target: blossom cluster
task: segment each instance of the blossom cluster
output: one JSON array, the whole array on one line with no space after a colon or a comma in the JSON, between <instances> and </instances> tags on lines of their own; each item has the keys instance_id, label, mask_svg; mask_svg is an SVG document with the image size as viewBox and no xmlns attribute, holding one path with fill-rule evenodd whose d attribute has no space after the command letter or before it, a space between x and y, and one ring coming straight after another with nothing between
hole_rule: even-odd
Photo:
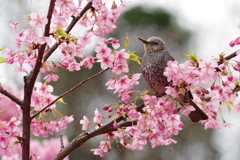
<instances>
[{"instance_id":1,"label":"blossom cluster","mask_svg":"<svg viewBox=\"0 0 240 160\"><path fill-rule=\"evenodd\" d=\"M169 82L172 81L173 85L176 86L180 87L180 84L184 82L185 83L191 85L197 85L204 84L210 80L211 80L217 76L213 73L215 73L215 68L217 67L217 63L213 61L212 62L208 62L202 61L203 60L198 61L198 65L189 60L179 65L177 61L170 61L167 63L167 67L165 70L164 74Z\"/></svg>"},{"instance_id":2,"label":"blossom cluster","mask_svg":"<svg viewBox=\"0 0 240 160\"><path fill-rule=\"evenodd\" d=\"M34 118L31 122L31 129L34 135L39 136L48 137L48 134L52 134L55 132L59 132L59 129L65 129L67 124L72 122L75 119L71 116L67 116L61 117L60 121L58 122L54 119L50 120L45 123L43 120L46 119L47 112L45 110L45 113L42 113L41 118L41 120ZM57 98L53 95L50 93L53 92L53 88L51 85L47 85L40 83L42 82L36 82L35 85L36 90L33 91L31 101L31 106L33 106L35 111L38 111L42 109L48 105ZM49 107L50 110L55 111L56 104L54 104Z\"/></svg>"},{"instance_id":3,"label":"blossom cluster","mask_svg":"<svg viewBox=\"0 0 240 160\"><path fill-rule=\"evenodd\" d=\"M183 124L180 119L180 115L176 114L177 110L172 101L168 101L167 99L159 98L155 96L143 95L142 99L144 100L145 107L142 112L136 112L136 105L129 105L125 107L129 108L124 112L128 117L127 119L132 123L136 122L136 125L130 126L123 130L118 128L118 124L117 126L114 122L114 128L119 129L116 131L106 135L108 140L118 139L119 143L126 148L132 150L142 150L148 141L150 142L153 148L160 145L168 145L172 143L176 143L177 142L170 137L172 135L177 135L184 125ZM103 152L109 152L111 149L110 141L101 141L99 148L91 149L94 153L96 155L103 157ZM100 123L103 116L97 109L95 112L94 123ZM90 121L84 115L84 119L79 122L83 125L83 129L86 130L90 125ZM95 121L98 119L99 121ZM99 124L100 126L103 124Z\"/></svg>"},{"instance_id":4,"label":"blossom cluster","mask_svg":"<svg viewBox=\"0 0 240 160\"><path fill-rule=\"evenodd\" d=\"M194 100L197 105L202 106L206 112L208 116L208 120L204 122L205 129L210 128L218 129L219 128L223 128L229 126L228 122L221 123L217 120L217 116L221 109L223 105L230 106L234 109L238 108L238 104L234 104L234 101L236 101L237 94L236 92L240 84L240 80L239 76L234 76L233 71L226 69L230 66L234 66L233 69L239 73L239 62L237 61L231 64L226 62L219 67L215 61L204 62L203 60L198 60L197 62L187 61L179 65L177 61L169 61L165 70L164 75L168 78L166 79L173 84L171 86L166 87L166 94L174 98L178 97L178 92L174 88L174 86L187 88L189 90L193 90L199 97ZM209 82L213 82L208 89L205 89L199 85L203 84L207 84ZM220 107L214 107L216 103L221 104ZM219 79L221 83L215 83L216 79Z\"/></svg>"},{"instance_id":5,"label":"blossom cluster","mask_svg":"<svg viewBox=\"0 0 240 160\"><path fill-rule=\"evenodd\" d=\"M13 117L9 120L11 121L0 121L0 153L2 155L11 156L11 154L9 150L10 147L11 149L11 145L15 143L17 141L16 137L17 135L20 136L19 128L18 128L21 123L16 117Z\"/></svg>"},{"instance_id":6,"label":"blossom cluster","mask_svg":"<svg viewBox=\"0 0 240 160\"><path fill-rule=\"evenodd\" d=\"M62 54L57 63L48 61L44 62L40 72L50 74L43 78L48 82L53 81L57 81L59 77L52 68L57 68L59 69L64 68L70 71L76 71L80 70L82 66L91 69L95 59L91 55L87 56L84 48L92 42L93 36L101 36L112 31L116 27L115 23L121 12L122 8L126 6L127 2L122 1L118 4L114 2L112 4L103 2L102 0L92 0L92 9L89 9L84 16L80 18L78 24L85 28L80 36L75 36L68 34L64 31L69 24L72 16L77 17L78 13L85 4L80 0L78 4L70 0L69 1L57 0L55 6L50 27L50 30L52 37L48 37L40 36L35 32L34 28L43 28L48 22L45 12L32 12L29 16L30 20L29 25L33 28L25 29L19 32L17 27L18 23L15 23L9 20L12 29L15 36L14 41L18 50L23 47L22 43L28 44L27 48L17 52L14 52L8 48L5 49L4 57L8 64L19 63L19 67L16 67L14 71L19 72L30 73L26 66L34 67L38 54L38 50L42 44L47 44L49 49L54 42L58 44ZM116 56L116 62L112 55L104 55L98 54L98 62L101 62L102 68L111 67L111 63L115 61L113 70L117 75L124 71L128 72L128 67L125 61L120 58L127 58L124 49ZM119 47L118 40L111 37L111 42L115 49ZM103 43L100 48L102 47L106 47ZM76 60L80 58L80 61Z\"/></svg>"},{"instance_id":7,"label":"blossom cluster","mask_svg":"<svg viewBox=\"0 0 240 160\"><path fill-rule=\"evenodd\" d=\"M127 2L121 1L114 1L108 2L100 0L72 1L74 0L56 0L52 15L51 21L45 12L33 12L26 16L29 20L24 28L20 31L19 23L27 23L25 22L14 22L9 19L9 23L14 35L14 42L17 50L6 48L4 50L4 57L0 57L8 64L11 65L15 63L20 64L13 70L16 72L23 72L27 75L34 68L42 46L46 45L43 56L47 55L53 46L57 46L61 53L57 61L48 61L48 59L41 59L42 64L39 72L48 74L43 79L45 83L36 82L31 97L31 106L33 109L30 114L32 116L40 111L45 107L52 103L57 97L52 94L53 90L53 86L46 84L52 81L58 81L59 77L54 69L66 69L69 71L79 71L83 67L90 69L94 66L95 60L101 64L102 69L110 68L117 75L130 71L126 62L130 55L123 49L116 51L108 47L110 43L115 50L120 47L118 39L112 38L99 40L99 46L96 47L97 57L87 54L85 47L93 42L92 40L94 36L101 36L112 31L116 27L115 23L121 12L123 7L127 6ZM36 136L48 137L48 135L66 128L66 125L75 119L71 116L62 116L58 122L55 117L55 113L58 113L55 102L46 110L42 112L36 117L31 120L31 131ZM10 156L11 158L20 159L20 154L11 149L14 142L20 142L21 136L19 131L21 127L19 125L22 120L22 109L17 105L18 115L8 121L1 120L1 129L0 133L1 145L1 149L0 154ZM77 35L73 35L67 31L70 24L76 19L80 18L76 25L81 26L81 32ZM40 155L33 151L31 157L34 159L41 159L44 153ZM83 10L87 3L90 4L91 1L91 7L82 15L78 14ZM44 29L50 23L50 33L44 33ZM100 124L100 116L93 121ZM39 2L43 0L32 0L32 2ZM107 50L106 54L102 52L105 48ZM40 28L43 32L37 32ZM96 111L96 116L100 113ZM50 113L54 115L49 116ZM17 139L18 135L20 139ZM1 112L6 112L2 110Z\"/></svg>"},{"instance_id":8,"label":"blossom cluster","mask_svg":"<svg viewBox=\"0 0 240 160\"><path fill-rule=\"evenodd\" d=\"M156 96L152 96L147 92L142 92L140 99L144 100L145 107L141 112L137 111L135 101L130 100L130 96L135 92L129 90L138 84L138 79L140 78L140 74L134 74L129 76L124 75L117 79L114 77L107 82L108 89L116 90L113 92L118 94L118 96L121 96L121 101L115 104L103 106L103 110L111 113L108 118L113 117L114 118L121 116L126 117L126 120L131 121L133 125L123 129L118 127L118 123L114 120L113 127L118 130L106 135L108 141L101 141L99 148L91 149L95 155L104 156L103 153L111 150L110 140L118 139L122 146L131 150L142 150L148 140L153 148L160 145L167 145L173 143L178 143L170 136L177 135L181 129L182 131L183 124L180 119L179 110L173 100L179 97L182 88L190 90L194 93L194 102L208 114L208 120L201 121L204 125L204 129L212 128L217 129L231 126L224 119L222 124L217 116L224 105L225 105L234 109L240 110L239 102L235 104L237 94L240 84L240 77L233 74L232 70L228 70L229 66L232 66L237 73L239 73L239 61L230 62L227 61L219 66L215 60L209 61L198 60L194 61L189 60L179 65L177 61L169 61L164 73L171 85L166 87L166 93L169 97L157 98ZM96 109L93 123L102 126L101 122L103 115ZM185 106L180 109L181 116L182 115L188 116L190 112L195 109L191 106ZM83 125L83 130L87 130L91 123L85 115L84 119L79 122ZM205 89L201 85L210 83L209 88ZM215 83L218 78L220 83ZM112 113L115 109L115 115Z\"/></svg>"}]
</instances>

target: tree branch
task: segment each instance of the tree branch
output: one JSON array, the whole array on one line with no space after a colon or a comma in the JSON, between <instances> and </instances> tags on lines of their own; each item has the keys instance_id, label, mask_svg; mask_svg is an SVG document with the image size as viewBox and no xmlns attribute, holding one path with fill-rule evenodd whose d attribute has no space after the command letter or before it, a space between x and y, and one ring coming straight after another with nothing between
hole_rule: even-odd
<instances>
[{"instance_id":1,"label":"tree branch","mask_svg":"<svg viewBox=\"0 0 240 160\"><path fill-rule=\"evenodd\" d=\"M101 134L109 133L113 131L114 131L118 130L114 128L113 125L114 122L118 123L122 121L127 120L128 117L126 113L124 116L121 116L114 120L102 126L95 130L88 132L84 132L82 133L70 142L68 146L61 151L54 159L55 160L60 160L64 158L68 155L74 150L80 146L89 139L98 135L103 135ZM235 52L218 61L218 65L221 65L224 61L225 60L229 60L234 57L236 57L236 52L238 51L235 51ZM134 121L135 122L130 121L126 121L124 122L119 124L119 128L126 127L134 125L138 122ZM145 107L144 103L143 103L135 108L139 112L141 112L144 107ZM165 91L163 91L155 96L160 97L161 97L165 95Z\"/></svg>"},{"instance_id":2,"label":"tree branch","mask_svg":"<svg viewBox=\"0 0 240 160\"><path fill-rule=\"evenodd\" d=\"M30 124L31 122L30 111L31 97L34 85L34 84L39 73L39 71L42 65L42 58L46 47L46 43L42 45L41 45L38 51L38 56L34 68L28 75L24 77L24 96L22 105L23 117L23 122L22 120L23 125L22 138L23 136L22 147L22 159L27 160L31 159L30 158L30 152L29 154L30 148ZM49 36L49 31L50 25L55 3L56 0L51 0L50 3L48 10L48 14L47 16L48 22L45 26L44 36Z\"/></svg>"},{"instance_id":3,"label":"tree branch","mask_svg":"<svg viewBox=\"0 0 240 160\"><path fill-rule=\"evenodd\" d=\"M88 132L84 132L82 133L70 142L70 144L59 153L54 159L55 160L61 160L71 153L74 150L80 146L86 141L93 137L114 131L118 130L114 128L113 125L114 122L118 123L122 121L127 120L128 116L126 113L124 116L121 116L114 120L102 126L95 130ZM126 121L124 122L119 124L119 128L126 127L134 125L136 125L137 121ZM145 107L144 103L143 103L136 107L136 109L139 113ZM162 97L164 94L165 96L165 91L162 92L156 95L158 97Z\"/></svg>"},{"instance_id":4,"label":"tree branch","mask_svg":"<svg viewBox=\"0 0 240 160\"><path fill-rule=\"evenodd\" d=\"M69 33L78 21L87 11L89 9L92 7L92 2L89 2L81 11L79 14L79 16L73 18L71 22L67 28L66 28L65 32L68 33ZM44 62L46 61L57 48L61 43L57 42L50 48L49 48L47 52L45 53L43 58Z\"/></svg>"},{"instance_id":5,"label":"tree branch","mask_svg":"<svg viewBox=\"0 0 240 160\"><path fill-rule=\"evenodd\" d=\"M68 94L76 89L80 86L84 84L86 82L94 78L108 70L109 68L106 69L101 71L90 77L86 79L85 79L75 86L64 93L62 94L48 105L39 111L31 117L31 119L35 118L35 117L48 108L56 102L61 98Z\"/></svg>"},{"instance_id":6,"label":"tree branch","mask_svg":"<svg viewBox=\"0 0 240 160\"><path fill-rule=\"evenodd\" d=\"M237 51L236 51L231 54L227 56L222 59L221 59L217 62L219 66L220 65L225 62L223 61L225 60L229 60L237 56L236 54L238 50L239 51L238 49Z\"/></svg>"},{"instance_id":7,"label":"tree branch","mask_svg":"<svg viewBox=\"0 0 240 160\"><path fill-rule=\"evenodd\" d=\"M1 86L0 89L0 93L1 93L10 99L17 104L22 108L22 101L18 98L6 90Z\"/></svg>"}]
</instances>

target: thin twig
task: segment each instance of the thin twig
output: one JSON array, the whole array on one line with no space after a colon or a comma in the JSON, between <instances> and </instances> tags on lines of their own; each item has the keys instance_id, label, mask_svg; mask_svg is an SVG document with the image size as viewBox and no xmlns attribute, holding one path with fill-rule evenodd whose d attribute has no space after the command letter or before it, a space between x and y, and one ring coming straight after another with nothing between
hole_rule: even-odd
<instances>
[{"instance_id":1,"label":"thin twig","mask_svg":"<svg viewBox=\"0 0 240 160\"><path fill-rule=\"evenodd\" d=\"M61 150L60 151L64 148L63 137L62 132L61 134L61 130L59 124L57 120L57 118L53 111L50 109L50 113L54 116L55 121L57 122L57 126L59 131L60 136Z\"/></svg>"},{"instance_id":2,"label":"thin twig","mask_svg":"<svg viewBox=\"0 0 240 160\"><path fill-rule=\"evenodd\" d=\"M90 77L86 79L85 79L75 86L69 90L62 94L48 105L33 115L31 118L32 119L34 118L46 109L48 108L56 102L61 98L68 94L76 89L80 86L84 84L86 82L94 78L108 70L109 68L106 69L101 71Z\"/></svg>"},{"instance_id":3,"label":"thin twig","mask_svg":"<svg viewBox=\"0 0 240 160\"><path fill-rule=\"evenodd\" d=\"M69 33L76 24L81 17L92 7L92 2L89 2L81 11L78 16L73 18L69 25L66 29L65 32L68 33ZM48 49L46 53L45 53L43 58L44 62L46 61L57 48L61 43L60 42L56 42L52 47Z\"/></svg>"},{"instance_id":4,"label":"thin twig","mask_svg":"<svg viewBox=\"0 0 240 160\"><path fill-rule=\"evenodd\" d=\"M219 66L220 65L225 61L223 60L229 60L237 56L236 54L238 50L239 51L238 49L237 51L236 51L229 55L225 57L217 62Z\"/></svg>"}]
</instances>

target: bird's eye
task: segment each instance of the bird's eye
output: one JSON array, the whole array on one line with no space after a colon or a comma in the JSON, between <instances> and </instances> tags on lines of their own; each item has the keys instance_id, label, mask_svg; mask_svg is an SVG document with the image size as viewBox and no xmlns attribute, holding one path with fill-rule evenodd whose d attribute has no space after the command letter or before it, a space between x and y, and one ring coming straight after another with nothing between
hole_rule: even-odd
<instances>
[{"instance_id":1,"label":"bird's eye","mask_svg":"<svg viewBox=\"0 0 240 160\"><path fill-rule=\"evenodd\" d=\"M152 42L153 45L158 45L158 43L156 42Z\"/></svg>"}]
</instances>

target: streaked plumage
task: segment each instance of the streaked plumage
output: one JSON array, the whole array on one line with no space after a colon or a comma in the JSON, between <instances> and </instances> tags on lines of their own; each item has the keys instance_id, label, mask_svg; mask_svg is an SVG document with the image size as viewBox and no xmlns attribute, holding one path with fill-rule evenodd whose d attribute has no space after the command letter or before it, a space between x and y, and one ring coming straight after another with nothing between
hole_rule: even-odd
<instances>
[{"instance_id":1,"label":"streaked plumage","mask_svg":"<svg viewBox=\"0 0 240 160\"><path fill-rule=\"evenodd\" d=\"M163 74L168 61L174 61L174 59L170 54L164 42L161 38L157 37L150 37L149 39L145 40L141 38L139 38L144 44L144 48L145 52L142 59L141 66L141 70L143 77L144 78L148 85L155 93L159 93L165 90L165 87L169 85L169 83L166 78ZM192 111L189 115L190 119L194 122L199 122L200 120L204 120L208 119L207 115L190 99L192 99L192 95L190 91L185 95L179 95L181 99L185 104L187 103L191 104L195 109L195 111ZM179 104L184 105L183 102Z\"/></svg>"}]
</instances>

